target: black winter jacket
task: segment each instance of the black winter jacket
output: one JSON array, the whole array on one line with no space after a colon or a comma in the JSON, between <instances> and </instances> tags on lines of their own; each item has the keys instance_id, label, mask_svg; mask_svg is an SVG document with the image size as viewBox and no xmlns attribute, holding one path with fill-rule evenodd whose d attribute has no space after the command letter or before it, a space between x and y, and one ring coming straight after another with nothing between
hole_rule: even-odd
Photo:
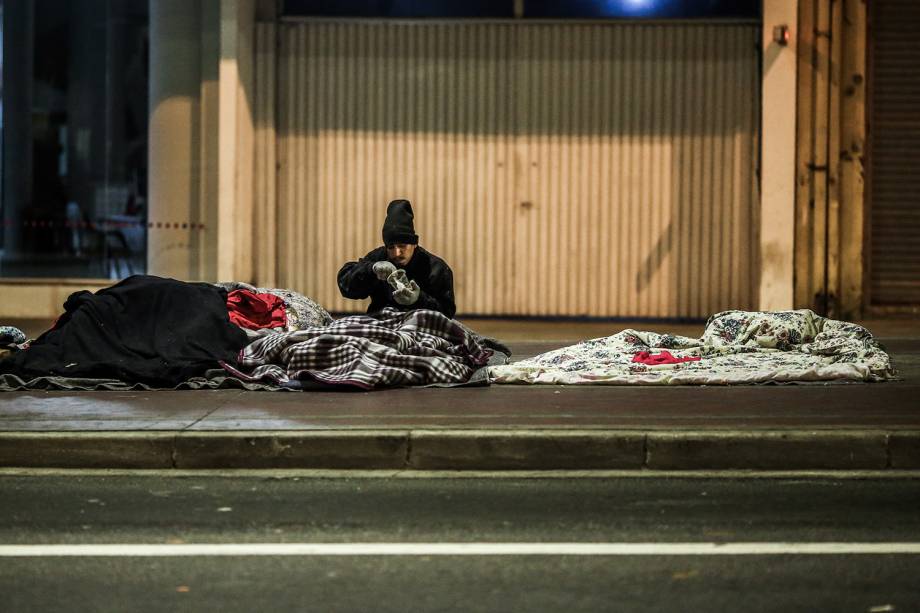
<instances>
[{"instance_id":1,"label":"black winter jacket","mask_svg":"<svg viewBox=\"0 0 920 613\"><path fill-rule=\"evenodd\" d=\"M372 298L367 313L378 311L385 307L392 307L402 311L421 309L437 310L452 319L456 311L452 271L444 260L418 246L405 269L408 279L416 281L421 291L418 300L413 305L401 305L394 301L391 294L393 290L385 280L378 279L372 269L374 263L388 260L386 247L378 247L356 262L348 262L340 270L337 277L339 289L344 297L354 299Z\"/></svg>"}]
</instances>

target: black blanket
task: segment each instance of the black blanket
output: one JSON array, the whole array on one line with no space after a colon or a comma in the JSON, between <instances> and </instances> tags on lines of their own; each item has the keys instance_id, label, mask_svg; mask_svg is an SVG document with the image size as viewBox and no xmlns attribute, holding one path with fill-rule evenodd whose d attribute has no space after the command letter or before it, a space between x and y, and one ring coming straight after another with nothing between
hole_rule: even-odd
<instances>
[{"instance_id":1,"label":"black blanket","mask_svg":"<svg viewBox=\"0 0 920 613\"><path fill-rule=\"evenodd\" d=\"M158 387L173 387L212 368L219 368L219 361L235 363L239 352L247 343L246 335L240 328L230 322L226 305L226 290L206 283L190 283L151 276L136 275L94 294L87 291L73 293L64 304L65 311L52 328L33 342L29 348L0 361L0 373L14 374L24 379L51 375L86 378L111 378Z\"/></svg>"}]
</instances>

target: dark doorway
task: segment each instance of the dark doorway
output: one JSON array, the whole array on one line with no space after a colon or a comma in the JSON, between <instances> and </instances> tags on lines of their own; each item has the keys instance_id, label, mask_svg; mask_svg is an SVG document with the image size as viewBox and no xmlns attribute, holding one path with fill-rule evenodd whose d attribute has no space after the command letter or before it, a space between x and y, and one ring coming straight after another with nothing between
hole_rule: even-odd
<instances>
[{"instance_id":1,"label":"dark doorway","mask_svg":"<svg viewBox=\"0 0 920 613\"><path fill-rule=\"evenodd\" d=\"M914 0L886 0L869 3L869 148L867 193L871 210L869 234L869 300L872 307L920 306L920 38L916 35L920 25L920 4Z\"/></svg>"}]
</instances>

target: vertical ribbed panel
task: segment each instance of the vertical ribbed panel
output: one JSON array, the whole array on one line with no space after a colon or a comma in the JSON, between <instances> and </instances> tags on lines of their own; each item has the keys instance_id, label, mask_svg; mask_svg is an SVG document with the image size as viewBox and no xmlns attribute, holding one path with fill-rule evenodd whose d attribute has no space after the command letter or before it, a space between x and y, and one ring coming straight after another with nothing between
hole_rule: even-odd
<instances>
[{"instance_id":1,"label":"vertical ribbed panel","mask_svg":"<svg viewBox=\"0 0 920 613\"><path fill-rule=\"evenodd\" d=\"M276 26L270 23L257 23L255 29L254 59L255 67L255 99L253 111L254 134L253 205L253 246L255 283L260 286L275 286L277 266L278 203L276 191L276 137L275 133L276 119L275 115L277 86L276 81Z\"/></svg>"},{"instance_id":2,"label":"vertical ribbed panel","mask_svg":"<svg viewBox=\"0 0 920 613\"><path fill-rule=\"evenodd\" d=\"M870 187L871 209L870 296L874 305L920 305L920 201L918 197L920 190L920 122L917 117L920 106L920 42L916 33L920 23L920 4L907 0L890 0L871 4L872 17L871 82L871 114Z\"/></svg>"},{"instance_id":3,"label":"vertical ribbed panel","mask_svg":"<svg viewBox=\"0 0 920 613\"><path fill-rule=\"evenodd\" d=\"M335 279L338 267L379 245L385 204L401 196L412 200L422 245L445 258L454 270L459 312L490 314L700 317L725 308L751 308L755 276L756 142L759 90L756 25L631 25L351 23L307 22L283 25L279 83L279 106L278 283L304 292L331 310L358 310L363 305L340 298Z\"/></svg>"}]
</instances>

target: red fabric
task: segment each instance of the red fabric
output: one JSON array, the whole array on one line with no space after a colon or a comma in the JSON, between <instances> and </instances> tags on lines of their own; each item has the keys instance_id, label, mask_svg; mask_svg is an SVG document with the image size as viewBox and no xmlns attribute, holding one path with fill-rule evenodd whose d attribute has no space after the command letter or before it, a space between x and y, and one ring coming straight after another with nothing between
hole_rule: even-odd
<instances>
[{"instance_id":1,"label":"red fabric","mask_svg":"<svg viewBox=\"0 0 920 613\"><path fill-rule=\"evenodd\" d=\"M253 329L281 327L286 325L286 314L283 300L274 294L266 293L257 293L247 290L232 290L227 297L227 305L230 321L243 328Z\"/></svg>"},{"instance_id":2,"label":"red fabric","mask_svg":"<svg viewBox=\"0 0 920 613\"><path fill-rule=\"evenodd\" d=\"M663 351L658 354L653 354L647 351L643 351L635 354L632 361L635 363L641 363L649 365L674 364L701 360L700 356L675 357L669 351Z\"/></svg>"}]
</instances>

